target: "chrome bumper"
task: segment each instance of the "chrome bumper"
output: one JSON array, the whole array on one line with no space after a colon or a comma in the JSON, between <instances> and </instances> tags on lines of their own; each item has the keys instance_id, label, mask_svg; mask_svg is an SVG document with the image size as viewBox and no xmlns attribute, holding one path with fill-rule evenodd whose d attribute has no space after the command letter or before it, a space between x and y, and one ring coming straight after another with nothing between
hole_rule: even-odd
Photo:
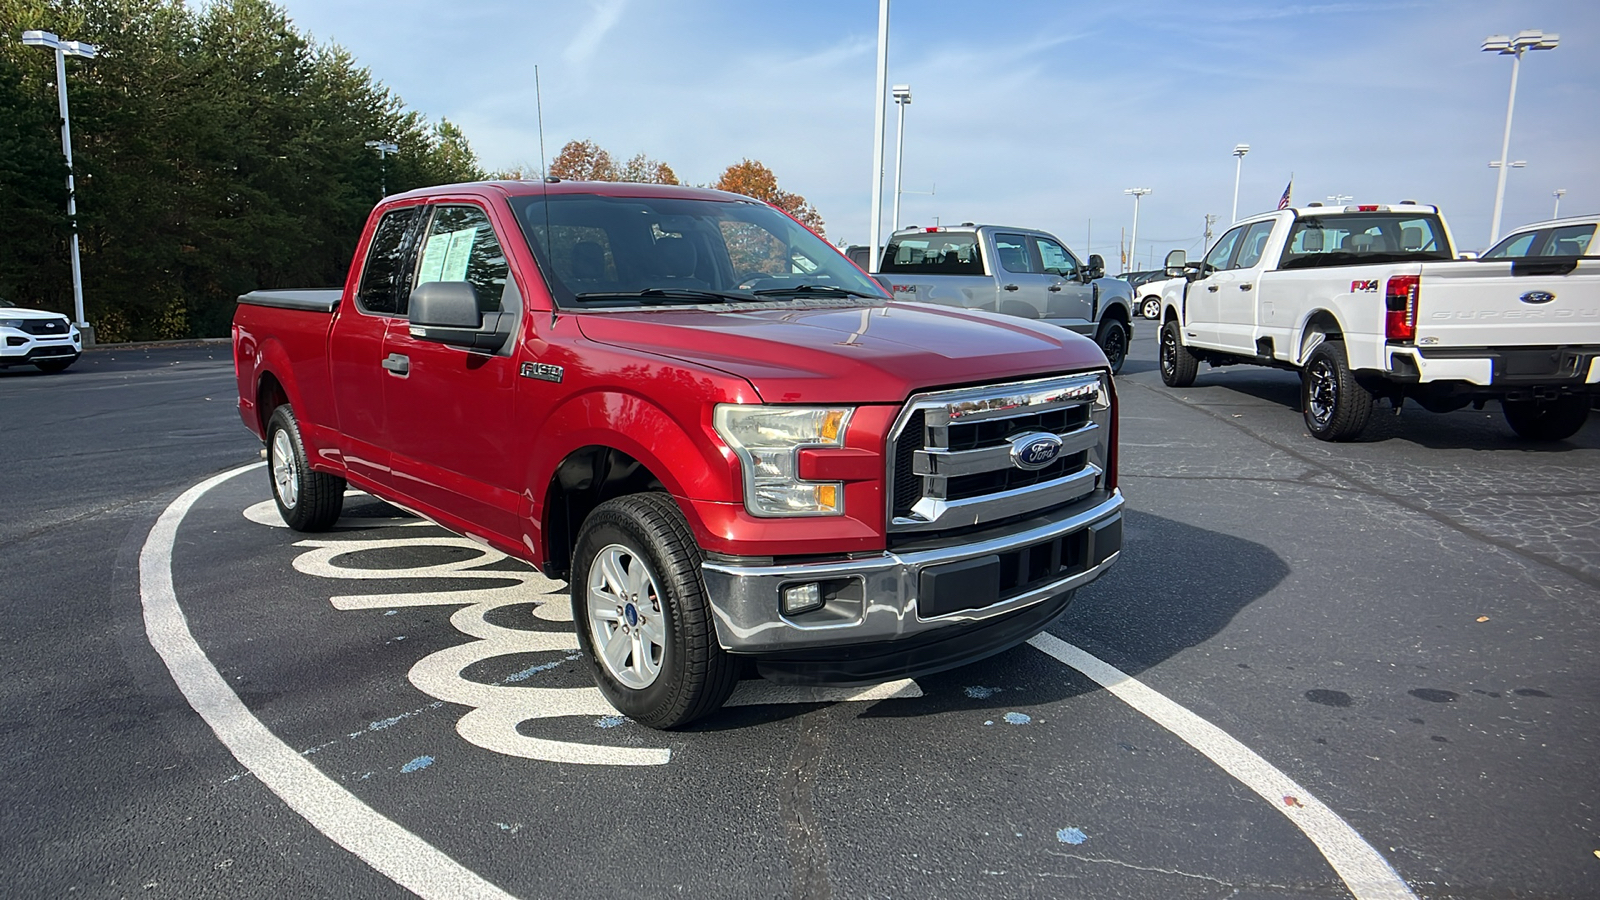
<instances>
[{"instance_id":1,"label":"chrome bumper","mask_svg":"<svg viewBox=\"0 0 1600 900\"><path fill-rule=\"evenodd\" d=\"M1122 495L1118 490L1086 507L1068 508L1043 523L995 537L933 549L884 553L870 558L786 565L743 565L725 560L703 563L703 575L720 645L729 652L748 654L886 642L995 619L1063 595L1095 579L1118 558L1121 546ZM964 605L962 592L981 598L986 576L1021 564L1026 570L1029 553L1049 553L1056 572L1026 583L1023 592L983 605ZM787 585L822 583L828 599L822 608L792 616L781 613L781 593ZM947 596L923 596L937 591Z\"/></svg>"}]
</instances>

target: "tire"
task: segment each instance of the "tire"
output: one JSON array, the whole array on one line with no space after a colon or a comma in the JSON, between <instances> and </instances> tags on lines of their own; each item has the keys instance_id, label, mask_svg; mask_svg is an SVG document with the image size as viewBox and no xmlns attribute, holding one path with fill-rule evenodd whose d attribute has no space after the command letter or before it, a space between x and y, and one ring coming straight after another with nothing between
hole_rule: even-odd
<instances>
[{"instance_id":1,"label":"tire","mask_svg":"<svg viewBox=\"0 0 1600 900\"><path fill-rule=\"evenodd\" d=\"M64 371L72 365L75 359L68 359L66 360L46 360L33 362L33 365L42 372L52 374Z\"/></svg>"},{"instance_id":2,"label":"tire","mask_svg":"<svg viewBox=\"0 0 1600 900\"><path fill-rule=\"evenodd\" d=\"M297 421L290 407L285 404L274 409L268 421L267 432L268 473L274 500L284 522L293 530L303 532L327 531L338 519L342 508L345 480L340 477L314 471L308 466L306 452Z\"/></svg>"},{"instance_id":3,"label":"tire","mask_svg":"<svg viewBox=\"0 0 1600 900\"><path fill-rule=\"evenodd\" d=\"M1159 365L1163 382L1169 387L1180 388L1187 387L1193 384L1197 375L1199 361L1189 349L1182 343L1179 323L1174 319L1163 325L1160 332Z\"/></svg>"},{"instance_id":4,"label":"tire","mask_svg":"<svg viewBox=\"0 0 1600 900\"><path fill-rule=\"evenodd\" d=\"M700 569L702 555L680 510L667 494L642 492L606 501L589 513L578 535L570 583L574 618L580 646L589 659L598 687L615 708L639 723L663 730L682 726L719 710L737 684L741 666L718 645Z\"/></svg>"},{"instance_id":5,"label":"tire","mask_svg":"<svg viewBox=\"0 0 1600 900\"><path fill-rule=\"evenodd\" d=\"M1306 427L1314 437L1324 441L1341 442L1353 440L1361 434L1370 419L1374 400L1373 395L1358 383L1349 367L1342 341L1325 340L1313 350L1303 369L1301 399Z\"/></svg>"},{"instance_id":6,"label":"tire","mask_svg":"<svg viewBox=\"0 0 1600 900\"><path fill-rule=\"evenodd\" d=\"M1153 297L1145 300L1141 307L1141 316L1147 319L1155 319L1159 317L1160 311L1160 300Z\"/></svg>"},{"instance_id":7,"label":"tire","mask_svg":"<svg viewBox=\"0 0 1600 900\"><path fill-rule=\"evenodd\" d=\"M1129 340L1128 328L1118 319L1108 319L1103 321L1097 333L1096 342L1106 355L1112 374L1118 373L1126 360Z\"/></svg>"},{"instance_id":8,"label":"tire","mask_svg":"<svg viewBox=\"0 0 1600 900\"><path fill-rule=\"evenodd\" d=\"M1553 400L1501 400L1503 414L1508 424L1517 435L1528 440L1545 442L1562 440L1572 436L1583 427L1589 415L1590 399L1587 395L1566 395Z\"/></svg>"}]
</instances>

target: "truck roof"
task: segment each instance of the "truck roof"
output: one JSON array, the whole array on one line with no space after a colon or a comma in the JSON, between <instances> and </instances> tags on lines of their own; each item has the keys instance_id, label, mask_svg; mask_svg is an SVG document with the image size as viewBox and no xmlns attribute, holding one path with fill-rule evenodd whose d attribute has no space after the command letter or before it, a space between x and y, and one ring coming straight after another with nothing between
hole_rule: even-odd
<instances>
[{"instance_id":1,"label":"truck roof","mask_svg":"<svg viewBox=\"0 0 1600 900\"><path fill-rule=\"evenodd\" d=\"M502 180L460 183L431 186L389 196L386 201L468 193L498 192L507 197L581 194L624 197L681 197L690 199L723 200L738 199L749 200L753 198L724 191L686 186L622 182L515 180Z\"/></svg>"}]
</instances>

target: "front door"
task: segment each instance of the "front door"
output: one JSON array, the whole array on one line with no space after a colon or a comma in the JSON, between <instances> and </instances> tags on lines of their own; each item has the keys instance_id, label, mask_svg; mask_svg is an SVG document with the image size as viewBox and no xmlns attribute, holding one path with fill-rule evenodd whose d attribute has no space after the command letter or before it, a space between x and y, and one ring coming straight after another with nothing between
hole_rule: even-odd
<instances>
[{"instance_id":1,"label":"front door","mask_svg":"<svg viewBox=\"0 0 1600 900\"><path fill-rule=\"evenodd\" d=\"M1094 336L1095 321L1098 311L1095 307L1094 287L1082 281L1082 269L1080 263L1069 251L1056 241L1043 237L1035 237L1034 240L1044 273L1052 278L1046 287L1046 309L1044 318L1059 326L1066 327L1090 337Z\"/></svg>"},{"instance_id":2,"label":"front door","mask_svg":"<svg viewBox=\"0 0 1600 900\"><path fill-rule=\"evenodd\" d=\"M466 533L516 543L523 530L518 522L520 483L524 473L517 461L515 439L519 432L512 420L513 394L516 387L515 336L495 353L474 351L412 337L406 319L392 320L384 345L386 358L397 362L385 379L385 409L389 427L394 488L425 512ZM482 312L521 311L520 297L511 280L503 247L484 208L466 203L441 205L430 208L416 254L414 284L436 281L465 281L473 286Z\"/></svg>"},{"instance_id":3,"label":"front door","mask_svg":"<svg viewBox=\"0 0 1600 900\"><path fill-rule=\"evenodd\" d=\"M1198 278L1188 285L1186 297L1186 319L1184 325L1186 343L1197 343L1202 347L1219 348L1219 332L1221 309L1220 296L1225 284L1228 290L1236 290L1234 276L1226 271L1245 228L1240 226L1225 233L1213 246L1204 259Z\"/></svg>"},{"instance_id":4,"label":"front door","mask_svg":"<svg viewBox=\"0 0 1600 900\"><path fill-rule=\"evenodd\" d=\"M1258 333L1259 277L1265 266L1263 258L1275 222L1269 220L1251 224L1242 236L1238 248L1225 272L1219 273L1217 298L1218 308L1218 341L1221 346L1236 353L1255 354Z\"/></svg>"}]
</instances>

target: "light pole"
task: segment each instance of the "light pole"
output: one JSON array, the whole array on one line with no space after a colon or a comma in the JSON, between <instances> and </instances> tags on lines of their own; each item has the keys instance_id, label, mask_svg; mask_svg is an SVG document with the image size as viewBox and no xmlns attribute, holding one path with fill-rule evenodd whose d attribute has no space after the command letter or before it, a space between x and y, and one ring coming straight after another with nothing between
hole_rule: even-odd
<instances>
[{"instance_id":1,"label":"light pole","mask_svg":"<svg viewBox=\"0 0 1600 900\"><path fill-rule=\"evenodd\" d=\"M1513 37L1502 35L1492 35L1483 42L1481 51L1513 56L1513 68L1501 157L1497 166L1499 170L1490 241L1491 246L1498 241L1508 167L1519 165L1508 161L1510 135L1521 57L1528 50L1554 50L1559 44L1559 34L1546 34L1538 30L1523 30Z\"/></svg>"},{"instance_id":2,"label":"light pole","mask_svg":"<svg viewBox=\"0 0 1600 900\"><path fill-rule=\"evenodd\" d=\"M1137 268L1136 259L1136 247L1139 207L1142 196L1152 193L1152 189L1146 188L1129 188L1123 192L1133 196L1135 201L1133 222L1128 254L1128 265L1135 269Z\"/></svg>"},{"instance_id":3,"label":"light pole","mask_svg":"<svg viewBox=\"0 0 1600 900\"><path fill-rule=\"evenodd\" d=\"M1558 188L1552 192L1555 199L1554 207L1552 215L1552 219L1559 219L1559 205L1562 197L1567 191L1563 188Z\"/></svg>"},{"instance_id":4,"label":"light pole","mask_svg":"<svg viewBox=\"0 0 1600 900\"><path fill-rule=\"evenodd\" d=\"M889 0L880 0L876 86L874 97L874 140L873 161L874 169L871 199L869 272L878 270L880 263L881 198L883 183L885 95L887 79Z\"/></svg>"},{"instance_id":5,"label":"light pole","mask_svg":"<svg viewBox=\"0 0 1600 900\"><path fill-rule=\"evenodd\" d=\"M93 331L85 319L75 197L75 190L66 81L65 57L70 55L90 59L96 58L98 46L78 41L64 41L51 32L32 30L22 32L21 40L24 45L48 47L54 51L63 149L67 168L67 210L71 229L70 244L75 316L78 329L86 346L93 344Z\"/></svg>"},{"instance_id":6,"label":"light pole","mask_svg":"<svg viewBox=\"0 0 1600 900\"><path fill-rule=\"evenodd\" d=\"M909 85L902 84L893 86L893 97L898 109L895 180L894 185L894 200L892 212L892 231L898 231L900 220L901 179L902 166L905 109L911 102L911 93Z\"/></svg>"},{"instance_id":7,"label":"light pole","mask_svg":"<svg viewBox=\"0 0 1600 900\"><path fill-rule=\"evenodd\" d=\"M1236 178L1233 203L1233 212L1232 221L1237 222L1238 218L1237 213L1240 179L1242 172L1242 161L1244 157L1250 150L1250 145L1241 142L1233 149L1233 154L1236 158Z\"/></svg>"},{"instance_id":8,"label":"light pole","mask_svg":"<svg viewBox=\"0 0 1600 900\"><path fill-rule=\"evenodd\" d=\"M381 177L380 185L383 198L387 196L386 181L386 159L387 155L396 153L398 149L397 145L391 141L369 140L364 143L367 148L375 150L380 155Z\"/></svg>"},{"instance_id":9,"label":"light pole","mask_svg":"<svg viewBox=\"0 0 1600 900\"><path fill-rule=\"evenodd\" d=\"M1326 200L1334 206L1340 206L1347 202L1351 201L1355 198L1350 195L1337 194L1326 197Z\"/></svg>"}]
</instances>

